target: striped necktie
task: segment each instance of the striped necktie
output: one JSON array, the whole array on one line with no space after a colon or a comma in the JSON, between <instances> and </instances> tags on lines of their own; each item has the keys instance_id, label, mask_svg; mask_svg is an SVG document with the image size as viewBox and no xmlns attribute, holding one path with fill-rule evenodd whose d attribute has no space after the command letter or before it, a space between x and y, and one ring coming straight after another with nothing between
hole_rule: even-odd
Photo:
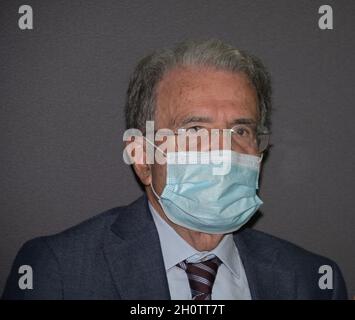
<instances>
[{"instance_id":1,"label":"striped necktie","mask_svg":"<svg viewBox=\"0 0 355 320\"><path fill-rule=\"evenodd\" d=\"M211 300L211 296L212 288L214 283L218 268L221 262L217 256L213 258L202 262L194 263L189 263L184 260L176 265L181 268L186 272L189 282L192 296L192 300Z\"/></svg>"}]
</instances>

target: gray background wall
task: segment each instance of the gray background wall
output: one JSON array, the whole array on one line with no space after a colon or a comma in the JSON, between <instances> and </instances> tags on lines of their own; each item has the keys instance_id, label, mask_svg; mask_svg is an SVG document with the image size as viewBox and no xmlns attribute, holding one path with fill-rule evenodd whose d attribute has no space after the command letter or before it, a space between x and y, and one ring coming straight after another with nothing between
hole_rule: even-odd
<instances>
[{"instance_id":1,"label":"gray background wall","mask_svg":"<svg viewBox=\"0 0 355 320\"><path fill-rule=\"evenodd\" d=\"M111 207L127 204L142 194L129 167L122 162L123 107L128 78L137 60L153 49L170 45L187 38L220 38L240 48L246 49L263 58L272 75L274 87L273 146L264 168L261 195L265 203L255 227L291 241L308 249L336 260L344 272L350 296L355 296L354 247L355 214L353 202L355 150L354 141L355 134L353 97L355 68L354 61L355 2L348 0L326 1L240 1L56 1L0 1L0 220L0 293L16 252L25 241L36 236L58 232ZM18 7L23 4L30 4L34 11L34 30L22 31L18 28ZM334 30L321 31L318 27L318 7L330 3L334 12Z\"/></svg>"}]
</instances>

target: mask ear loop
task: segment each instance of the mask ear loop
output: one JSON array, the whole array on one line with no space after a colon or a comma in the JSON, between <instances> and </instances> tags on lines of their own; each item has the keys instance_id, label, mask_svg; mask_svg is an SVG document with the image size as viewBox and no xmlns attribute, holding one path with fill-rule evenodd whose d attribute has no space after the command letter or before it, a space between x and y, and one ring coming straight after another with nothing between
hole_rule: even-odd
<instances>
[{"instance_id":1,"label":"mask ear loop","mask_svg":"<svg viewBox=\"0 0 355 320\"><path fill-rule=\"evenodd\" d=\"M154 195L155 195L159 202L160 202L161 198L160 197L156 192L154 188L152 183L151 182L150 186Z\"/></svg>"},{"instance_id":2,"label":"mask ear loop","mask_svg":"<svg viewBox=\"0 0 355 320\"><path fill-rule=\"evenodd\" d=\"M151 145L158 150L167 158L167 154L160 148L157 146L152 142L144 136L145 141L149 143ZM160 203L160 197L155 190L153 186L153 184L151 181L150 186L151 188L153 193L156 197Z\"/></svg>"}]
</instances>

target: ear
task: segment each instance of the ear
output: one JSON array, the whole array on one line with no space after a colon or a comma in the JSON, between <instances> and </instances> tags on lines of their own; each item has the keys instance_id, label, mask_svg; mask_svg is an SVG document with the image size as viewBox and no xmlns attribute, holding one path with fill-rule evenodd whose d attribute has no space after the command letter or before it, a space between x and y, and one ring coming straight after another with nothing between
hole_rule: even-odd
<instances>
[{"instance_id":1,"label":"ear","mask_svg":"<svg viewBox=\"0 0 355 320\"><path fill-rule=\"evenodd\" d=\"M145 186L150 185L152 181L151 164L147 163L147 156L145 144L142 139L136 139L133 141L126 141L125 144L126 145L125 150L126 154L131 160L132 165L135 172L141 182Z\"/></svg>"},{"instance_id":2,"label":"ear","mask_svg":"<svg viewBox=\"0 0 355 320\"><path fill-rule=\"evenodd\" d=\"M133 167L135 172L144 186L148 186L151 184L152 180L151 168L149 164L134 164Z\"/></svg>"}]
</instances>

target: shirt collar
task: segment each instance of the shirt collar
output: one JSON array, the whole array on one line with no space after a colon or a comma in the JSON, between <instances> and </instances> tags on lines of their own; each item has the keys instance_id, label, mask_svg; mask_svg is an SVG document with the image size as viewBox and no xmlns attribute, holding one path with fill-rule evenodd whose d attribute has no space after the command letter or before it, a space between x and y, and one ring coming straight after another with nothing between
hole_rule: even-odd
<instances>
[{"instance_id":1,"label":"shirt collar","mask_svg":"<svg viewBox=\"0 0 355 320\"><path fill-rule=\"evenodd\" d=\"M217 247L210 251L199 251L194 248L183 239L156 211L148 200L149 207L159 235L162 252L166 271L167 271L176 266L180 262L186 260L193 263L206 260L216 255L228 269L238 278L240 277L240 265L241 263L238 250L233 239L233 234L226 234Z\"/></svg>"}]
</instances>

